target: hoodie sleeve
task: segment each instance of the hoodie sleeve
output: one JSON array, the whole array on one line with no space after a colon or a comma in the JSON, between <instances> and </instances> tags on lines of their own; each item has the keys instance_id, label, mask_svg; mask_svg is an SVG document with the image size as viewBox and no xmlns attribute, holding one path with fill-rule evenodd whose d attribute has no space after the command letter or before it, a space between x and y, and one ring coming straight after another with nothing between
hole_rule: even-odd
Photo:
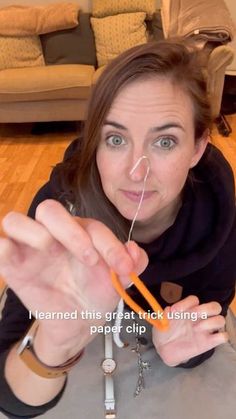
<instances>
[{"instance_id":1,"label":"hoodie sleeve","mask_svg":"<svg viewBox=\"0 0 236 419\"><path fill-rule=\"evenodd\" d=\"M31 321L27 310L12 290L8 288L7 293L7 298L2 313L2 317L0 323L0 403L0 410L7 418L32 418L43 414L47 411L55 406L61 398L64 392L66 384L57 396L49 402L41 406L36 407L25 404L14 395L5 378L4 372L6 359L12 346L23 337L30 325Z\"/></svg>"},{"instance_id":2,"label":"hoodie sleeve","mask_svg":"<svg viewBox=\"0 0 236 419\"><path fill-rule=\"evenodd\" d=\"M188 360L187 362L183 363L180 364L176 366L176 368L180 368L178 367L189 369L187 368L192 368L196 367L212 356L214 353L214 348L210 350L194 357Z\"/></svg>"},{"instance_id":3,"label":"hoodie sleeve","mask_svg":"<svg viewBox=\"0 0 236 419\"><path fill-rule=\"evenodd\" d=\"M14 394L6 381L4 373L5 363L9 352L12 346L23 337L30 325L28 311L21 302L16 295L11 289L8 289L6 301L2 312L2 316L0 322L0 407L0 411L9 418L32 418L43 414L48 410L54 407L58 402L62 396L65 389L66 384L58 395L52 400L46 404L36 407L27 405L18 399ZM33 200L28 211L28 216L34 219L37 206L46 199L55 199L55 195L53 191L56 189L57 176L54 176L55 171L53 170L49 181L38 191ZM70 144L65 153L63 161L64 161L71 157L77 148L78 142L77 139Z\"/></svg>"},{"instance_id":4,"label":"hoodie sleeve","mask_svg":"<svg viewBox=\"0 0 236 419\"><path fill-rule=\"evenodd\" d=\"M216 301L220 304L222 308L221 315L226 316L229 306L235 295L236 273L236 265L234 252L236 247L236 219L235 221L227 241L217 256L207 268L208 278L206 285L197 295L201 303L201 304ZM214 349L211 350L192 358L187 362L179 365L176 367L188 368L192 368L197 366L212 356L214 352Z\"/></svg>"},{"instance_id":5,"label":"hoodie sleeve","mask_svg":"<svg viewBox=\"0 0 236 419\"><path fill-rule=\"evenodd\" d=\"M0 395L0 410L6 417L11 419L24 418L33 418L44 414L55 406L61 398L64 392L66 385L66 381L62 389L54 399L47 403L43 405L34 407L26 404L17 398L12 391L7 382L2 371L4 371L5 362L9 352L9 349L0 354L0 366L1 370L0 379L0 386L1 390Z\"/></svg>"},{"instance_id":6,"label":"hoodie sleeve","mask_svg":"<svg viewBox=\"0 0 236 419\"><path fill-rule=\"evenodd\" d=\"M42 414L56 405L60 399L64 391L64 388L55 398L45 405L36 407L27 405L21 401L14 395L5 378L4 372L6 359L12 346L23 337L30 325L29 315L27 310L12 290L8 288L6 301L2 313L2 317L0 323L0 386L1 390L0 395L0 410L7 418L33 418ZM36 209L39 203L45 200L53 197L51 193L50 182L49 182L40 189L34 198L30 207L28 214L31 218L34 218Z\"/></svg>"},{"instance_id":7,"label":"hoodie sleeve","mask_svg":"<svg viewBox=\"0 0 236 419\"><path fill-rule=\"evenodd\" d=\"M224 245L220 250L218 254L208 266L204 275L205 277L205 286L199 291L198 296L201 303L205 303L213 301L217 301L222 307L221 315L226 316L227 314L228 308L235 295L236 275L236 260L235 256L236 242L236 216L230 233L227 240Z\"/></svg>"}]
</instances>

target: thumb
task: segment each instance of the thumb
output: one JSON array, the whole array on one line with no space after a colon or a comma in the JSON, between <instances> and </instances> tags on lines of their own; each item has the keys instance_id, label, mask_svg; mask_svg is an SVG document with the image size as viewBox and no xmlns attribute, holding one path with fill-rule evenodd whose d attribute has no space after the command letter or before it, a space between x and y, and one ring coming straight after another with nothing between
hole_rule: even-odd
<instances>
[{"instance_id":1,"label":"thumb","mask_svg":"<svg viewBox=\"0 0 236 419\"><path fill-rule=\"evenodd\" d=\"M129 254L131 257L134 263L134 269L136 274L138 275L142 273L146 268L148 264L148 257L145 251L141 248L133 241L130 241L125 244Z\"/></svg>"},{"instance_id":2,"label":"thumb","mask_svg":"<svg viewBox=\"0 0 236 419\"><path fill-rule=\"evenodd\" d=\"M130 241L125 244L125 245L129 254L131 257L134 263L134 267L133 271L138 275L142 273L145 269L148 263L148 257L145 251L138 246L134 241ZM132 284L132 280L130 276L119 275L119 280L120 282L124 288L125 289L129 288Z\"/></svg>"}]
</instances>

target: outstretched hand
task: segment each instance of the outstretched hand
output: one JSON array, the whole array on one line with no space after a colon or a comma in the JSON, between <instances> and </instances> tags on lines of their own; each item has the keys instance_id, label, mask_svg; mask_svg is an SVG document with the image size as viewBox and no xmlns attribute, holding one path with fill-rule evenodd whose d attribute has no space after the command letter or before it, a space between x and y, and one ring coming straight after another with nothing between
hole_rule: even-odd
<instances>
[{"instance_id":1,"label":"outstretched hand","mask_svg":"<svg viewBox=\"0 0 236 419\"><path fill-rule=\"evenodd\" d=\"M164 362L171 367L187 361L193 357L201 354L223 343L227 342L228 338L228 333L219 330L225 326L225 321L224 317L220 315L221 307L219 303L215 302L211 302L204 304L199 304L199 299L195 296L190 296L179 301L170 307L166 307L164 311L166 316L170 318L169 323L169 329L164 332L160 332L154 327L152 331L154 345L158 353ZM179 319L175 318L174 313L178 312L181 318L181 313L189 313L190 315ZM195 320L196 313L199 319ZM191 313L194 313L191 319Z\"/></svg>"},{"instance_id":2,"label":"outstretched hand","mask_svg":"<svg viewBox=\"0 0 236 419\"><path fill-rule=\"evenodd\" d=\"M129 272L134 271L139 275L145 268L148 261L146 253L133 242L124 245L116 237L104 224L92 219L83 219L71 216L58 201L48 200L38 205L35 221L19 213L9 213L3 220L3 228L8 238L0 238L0 271L9 286L16 293L28 310L34 314L36 310L44 312L69 312L87 310L94 313L98 312L103 314L114 310L119 300L119 296L112 286L110 275L110 269L116 270L125 288L130 284ZM87 320L77 322L73 320L41 320L44 329L50 336L50 340L56 345L62 345L69 342L76 346L80 338L81 332L81 323L88 331L91 324L101 325L105 323L105 318L97 320Z\"/></svg>"}]
</instances>

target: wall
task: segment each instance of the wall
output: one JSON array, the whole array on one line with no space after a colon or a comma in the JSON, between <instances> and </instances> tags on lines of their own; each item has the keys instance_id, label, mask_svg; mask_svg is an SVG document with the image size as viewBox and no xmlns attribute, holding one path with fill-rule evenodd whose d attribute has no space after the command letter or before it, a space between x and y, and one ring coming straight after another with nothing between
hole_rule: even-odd
<instances>
[{"instance_id":1,"label":"wall","mask_svg":"<svg viewBox=\"0 0 236 419\"><path fill-rule=\"evenodd\" d=\"M15 4L29 5L33 5L48 4L57 3L67 1L65 0L34 0L32 3L32 0L0 0L0 7L2 7ZM68 0L68 2L72 2L77 3L80 5L82 10L87 11L91 10L92 6L92 0ZM161 5L160 4L161 0L156 0L157 8Z\"/></svg>"}]
</instances>

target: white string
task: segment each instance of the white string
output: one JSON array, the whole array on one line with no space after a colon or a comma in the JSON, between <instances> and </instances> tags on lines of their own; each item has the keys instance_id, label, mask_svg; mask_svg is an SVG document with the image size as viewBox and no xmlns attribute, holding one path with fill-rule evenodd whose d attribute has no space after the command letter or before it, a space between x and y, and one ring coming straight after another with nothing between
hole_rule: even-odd
<instances>
[{"instance_id":1,"label":"white string","mask_svg":"<svg viewBox=\"0 0 236 419\"><path fill-rule=\"evenodd\" d=\"M147 156L143 155L144 156L140 157L134 166L131 170L129 174L131 174L132 175L140 163L143 159L147 159L147 169L143 182L143 186L141 195L139 203L130 228L128 236L128 242L130 242L132 233L134 226L136 220L140 210L142 204L145 191L146 182L150 169L150 165L149 160ZM122 321L120 313L123 313L124 307L124 302L122 298L121 298L117 307L117 316L115 320L115 330L116 330L113 334L113 339L117 346L121 348L127 345L120 339L120 333L119 331L121 327L121 323ZM128 288L133 285L132 281L127 288Z\"/></svg>"}]
</instances>

